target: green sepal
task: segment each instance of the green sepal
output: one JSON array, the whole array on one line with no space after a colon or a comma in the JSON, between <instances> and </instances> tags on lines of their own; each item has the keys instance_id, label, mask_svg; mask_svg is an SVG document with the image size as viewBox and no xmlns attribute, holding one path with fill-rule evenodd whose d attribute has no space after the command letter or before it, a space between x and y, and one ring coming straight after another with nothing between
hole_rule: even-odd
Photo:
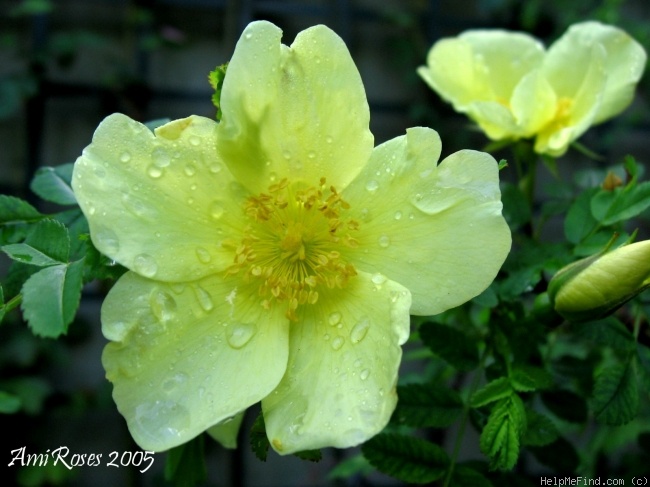
<instances>
[{"instance_id":1,"label":"green sepal","mask_svg":"<svg viewBox=\"0 0 650 487\"><path fill-rule=\"evenodd\" d=\"M220 101L223 84L226 74L228 63L225 63L217 67L209 73L208 78L209 82L211 86L215 91L212 95L211 99L213 104L217 108L216 119L218 121L222 119L221 103Z\"/></svg>"}]
</instances>

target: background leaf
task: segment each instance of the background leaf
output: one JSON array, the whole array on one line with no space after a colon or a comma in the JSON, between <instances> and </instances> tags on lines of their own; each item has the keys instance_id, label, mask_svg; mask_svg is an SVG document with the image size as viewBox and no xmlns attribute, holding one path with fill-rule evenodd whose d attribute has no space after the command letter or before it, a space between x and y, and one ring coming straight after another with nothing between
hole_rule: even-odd
<instances>
[{"instance_id":1,"label":"background leaf","mask_svg":"<svg viewBox=\"0 0 650 487\"><path fill-rule=\"evenodd\" d=\"M15 197L4 195L0 195L0 224L5 224L29 221L36 221L44 217L32 205L21 199Z\"/></svg>"},{"instance_id":2,"label":"background leaf","mask_svg":"<svg viewBox=\"0 0 650 487\"><path fill-rule=\"evenodd\" d=\"M447 427L454 423L463 409L463 403L458 393L446 387L435 384L408 384L403 386L398 386L397 391L399 400L392 421L414 427Z\"/></svg>"},{"instance_id":3,"label":"background leaf","mask_svg":"<svg viewBox=\"0 0 650 487\"><path fill-rule=\"evenodd\" d=\"M470 402L471 406L476 408L481 407L490 403L504 398L509 396L514 393L509 380L507 377L500 377L495 379L473 393Z\"/></svg>"},{"instance_id":4,"label":"background leaf","mask_svg":"<svg viewBox=\"0 0 650 487\"><path fill-rule=\"evenodd\" d=\"M32 275L24 284L22 289L23 297L21 307L33 333L38 336L54 338L67 332L67 328L74 318L80 300L83 272L83 260L67 264L63 264L47 267Z\"/></svg>"},{"instance_id":5,"label":"background leaf","mask_svg":"<svg viewBox=\"0 0 650 487\"><path fill-rule=\"evenodd\" d=\"M71 180L73 168L73 164L69 163L54 167L42 167L37 170L35 175L30 184L31 190L44 200L56 203L62 205L73 205L77 204L76 198L71 187Z\"/></svg>"},{"instance_id":6,"label":"background leaf","mask_svg":"<svg viewBox=\"0 0 650 487\"><path fill-rule=\"evenodd\" d=\"M479 360L477 343L463 332L450 326L432 322L428 322L421 325L419 330L421 339L434 353L442 358L455 368L465 371L473 370L478 366Z\"/></svg>"},{"instance_id":7,"label":"background leaf","mask_svg":"<svg viewBox=\"0 0 650 487\"><path fill-rule=\"evenodd\" d=\"M368 461L380 471L402 481L412 483L426 483L431 482L443 476L449 464L449 459L445 451L438 446L423 439L391 433L382 433L372 438L362 445L361 449Z\"/></svg>"},{"instance_id":8,"label":"background leaf","mask_svg":"<svg viewBox=\"0 0 650 487\"><path fill-rule=\"evenodd\" d=\"M610 367L604 367L596 376L592 403L592 407L597 421L610 425L621 425L627 423L636 417L639 407L639 395L636 375L634 369L635 361L629 359L625 364L620 364Z\"/></svg>"}]
</instances>

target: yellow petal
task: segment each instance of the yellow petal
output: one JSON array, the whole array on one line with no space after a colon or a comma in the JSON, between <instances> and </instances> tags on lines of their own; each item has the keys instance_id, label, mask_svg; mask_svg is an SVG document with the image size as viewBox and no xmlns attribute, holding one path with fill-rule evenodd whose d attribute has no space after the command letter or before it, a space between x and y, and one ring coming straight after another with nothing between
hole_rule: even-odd
<instances>
[{"instance_id":1,"label":"yellow petal","mask_svg":"<svg viewBox=\"0 0 650 487\"><path fill-rule=\"evenodd\" d=\"M107 377L113 384L113 397L136 442L145 450L162 451L184 443L215 424L233 416L260 400L276 387L285 371L288 354L288 323L280 309L263 310L254 291L216 277L185 284L169 284L148 280L128 271L111 290L102 306L102 331L111 342L106 346L102 358Z\"/></svg>"},{"instance_id":2,"label":"yellow petal","mask_svg":"<svg viewBox=\"0 0 650 487\"><path fill-rule=\"evenodd\" d=\"M242 411L234 416L223 421L207 429L206 433L225 448L233 449L237 448L237 439L241 425L244 419L245 411Z\"/></svg>"},{"instance_id":3,"label":"yellow petal","mask_svg":"<svg viewBox=\"0 0 650 487\"><path fill-rule=\"evenodd\" d=\"M360 223L358 234L359 247L345 251L345 257L359 269L370 273L379 272L408 288L413 296L412 313L426 315L439 313L464 302L479 294L491 283L509 251L511 242L510 231L502 215L497 164L489 154L471 151L462 151L449 156L436 167L441 145L436 131L424 128L412 128L404 135L376 147L367 167L343 194Z\"/></svg>"},{"instance_id":4,"label":"yellow petal","mask_svg":"<svg viewBox=\"0 0 650 487\"><path fill-rule=\"evenodd\" d=\"M266 191L269 184L285 177L304 180L311 184L326 175L328 183L340 188L348 184L366 162L372 149L373 139L368 127L369 113L364 89L358 72L343 41L332 31L321 25L300 32L290 48L280 44L281 30L267 22L254 22L247 27L238 43L225 78L221 100L223 116L219 129L219 151L237 178L253 192Z\"/></svg>"},{"instance_id":5,"label":"yellow petal","mask_svg":"<svg viewBox=\"0 0 650 487\"><path fill-rule=\"evenodd\" d=\"M304 308L297 323L292 324L290 336L290 352L287 372L278 386L262 403L267 432L271 445L280 454L332 446L342 448L358 445L381 431L387 423L395 407L397 398L395 389L401 356L401 344L408 338L410 297L408 290L378 274L373 276L360 272L344 290L327 290L316 305Z\"/></svg>"},{"instance_id":6,"label":"yellow petal","mask_svg":"<svg viewBox=\"0 0 650 487\"><path fill-rule=\"evenodd\" d=\"M71 186L89 223L92 241L101 252L143 276L168 281L186 281L221 271L232 263L232 253L226 253L220 243L234 228L240 227L241 197L234 191L238 188L228 170L216 155L216 123L206 118L194 116L172 122L156 130L156 136L145 126L121 114L115 114L106 118L95 131L92 144L85 149L75 164Z\"/></svg>"}]
</instances>

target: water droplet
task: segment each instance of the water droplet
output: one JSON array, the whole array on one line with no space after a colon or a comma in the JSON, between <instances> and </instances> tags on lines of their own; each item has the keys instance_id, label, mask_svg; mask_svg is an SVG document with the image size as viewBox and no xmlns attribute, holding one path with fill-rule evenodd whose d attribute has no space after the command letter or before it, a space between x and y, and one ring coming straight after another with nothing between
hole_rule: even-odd
<instances>
[{"instance_id":1,"label":"water droplet","mask_svg":"<svg viewBox=\"0 0 650 487\"><path fill-rule=\"evenodd\" d=\"M329 317L328 321L331 326L334 326L340 323L342 316L340 312L334 312L329 315Z\"/></svg>"},{"instance_id":2,"label":"water droplet","mask_svg":"<svg viewBox=\"0 0 650 487\"><path fill-rule=\"evenodd\" d=\"M363 340L367 334L370 327L370 321L366 318L357 323L352 329L350 335L350 339L353 344L357 344Z\"/></svg>"},{"instance_id":3,"label":"water droplet","mask_svg":"<svg viewBox=\"0 0 650 487\"><path fill-rule=\"evenodd\" d=\"M378 238L378 243L380 247L385 248L389 247L390 243L390 237L386 236L388 235L383 235Z\"/></svg>"},{"instance_id":4,"label":"water droplet","mask_svg":"<svg viewBox=\"0 0 650 487\"><path fill-rule=\"evenodd\" d=\"M326 138L326 142L329 144L333 143L333 138L331 136L327 136Z\"/></svg>"},{"instance_id":5,"label":"water droplet","mask_svg":"<svg viewBox=\"0 0 650 487\"><path fill-rule=\"evenodd\" d=\"M143 403L136 407L133 427L138 436L146 437L157 443L167 444L171 441L178 441L190 425L190 415L188 409L177 402L156 400L158 401ZM166 425L163 427L159 426L162 424Z\"/></svg>"},{"instance_id":6,"label":"water droplet","mask_svg":"<svg viewBox=\"0 0 650 487\"><path fill-rule=\"evenodd\" d=\"M91 216L95 214L96 212L96 208L93 206L89 206L88 209L88 214Z\"/></svg>"},{"instance_id":7,"label":"water droplet","mask_svg":"<svg viewBox=\"0 0 650 487\"><path fill-rule=\"evenodd\" d=\"M376 285L381 285L386 282L387 278L383 275L380 273L375 273L371 278L372 282Z\"/></svg>"},{"instance_id":8,"label":"water droplet","mask_svg":"<svg viewBox=\"0 0 650 487\"><path fill-rule=\"evenodd\" d=\"M362 363L363 363L361 359L357 359L356 361L355 359L354 366L358 368L361 367Z\"/></svg>"},{"instance_id":9,"label":"water droplet","mask_svg":"<svg viewBox=\"0 0 650 487\"><path fill-rule=\"evenodd\" d=\"M210 164L209 163L209 168L210 172L214 174L219 173L222 169L222 165L218 162L214 162Z\"/></svg>"},{"instance_id":10,"label":"water droplet","mask_svg":"<svg viewBox=\"0 0 650 487\"><path fill-rule=\"evenodd\" d=\"M103 168L99 167L97 167L94 172L95 172L95 175L99 178L103 178L106 176L106 172Z\"/></svg>"},{"instance_id":11,"label":"water droplet","mask_svg":"<svg viewBox=\"0 0 650 487\"><path fill-rule=\"evenodd\" d=\"M344 338L340 336L338 336L332 340L331 344L332 350L333 348L336 352L337 351L341 349L344 343Z\"/></svg>"},{"instance_id":12,"label":"water droplet","mask_svg":"<svg viewBox=\"0 0 650 487\"><path fill-rule=\"evenodd\" d=\"M364 369L360 374L360 375L361 380L365 380L364 381L369 377L370 373L369 369Z\"/></svg>"},{"instance_id":13,"label":"water droplet","mask_svg":"<svg viewBox=\"0 0 650 487\"><path fill-rule=\"evenodd\" d=\"M402 217L402 212L400 211L396 211L394 215L395 220L400 220Z\"/></svg>"},{"instance_id":14,"label":"water droplet","mask_svg":"<svg viewBox=\"0 0 650 487\"><path fill-rule=\"evenodd\" d=\"M138 255L134 258L133 265L133 270L137 273L145 277L149 278L154 276L158 270L156 261L151 255L143 253Z\"/></svg>"},{"instance_id":15,"label":"water droplet","mask_svg":"<svg viewBox=\"0 0 650 487\"><path fill-rule=\"evenodd\" d=\"M197 247L196 249L196 253L199 260L201 262L206 264L210 262L212 259L211 255L209 251L202 247Z\"/></svg>"},{"instance_id":16,"label":"water droplet","mask_svg":"<svg viewBox=\"0 0 650 487\"><path fill-rule=\"evenodd\" d=\"M191 163L189 163L185 165L184 170L185 174L189 177L194 176L196 173L196 167Z\"/></svg>"},{"instance_id":17,"label":"water droplet","mask_svg":"<svg viewBox=\"0 0 650 487\"><path fill-rule=\"evenodd\" d=\"M213 219L217 220L221 218L222 217L224 213L224 209L220 202L219 201L215 201L211 203L209 211L210 211L210 215Z\"/></svg>"},{"instance_id":18,"label":"water droplet","mask_svg":"<svg viewBox=\"0 0 650 487\"><path fill-rule=\"evenodd\" d=\"M214 308L214 304L210 293L201 287L197 285L194 289L195 289L195 293L200 305L202 309L208 312Z\"/></svg>"},{"instance_id":19,"label":"water droplet","mask_svg":"<svg viewBox=\"0 0 650 487\"><path fill-rule=\"evenodd\" d=\"M316 153L314 151L310 151L308 154L308 156L310 159L314 159L316 157Z\"/></svg>"},{"instance_id":20,"label":"water droplet","mask_svg":"<svg viewBox=\"0 0 650 487\"><path fill-rule=\"evenodd\" d=\"M252 33L246 33L244 37L245 37L246 40L250 40L253 36Z\"/></svg>"},{"instance_id":21,"label":"water droplet","mask_svg":"<svg viewBox=\"0 0 650 487\"><path fill-rule=\"evenodd\" d=\"M170 294L163 291L156 291L151 294L149 303L152 312L159 322L164 324L173 318L177 307L176 301L174 299Z\"/></svg>"},{"instance_id":22,"label":"water droplet","mask_svg":"<svg viewBox=\"0 0 650 487\"><path fill-rule=\"evenodd\" d=\"M131 158L131 154L128 152L126 151L122 153L120 157L120 161L123 163L127 163L129 162Z\"/></svg>"},{"instance_id":23,"label":"water droplet","mask_svg":"<svg viewBox=\"0 0 650 487\"><path fill-rule=\"evenodd\" d=\"M101 228L95 235L97 242L98 249L103 253L107 254L111 256L117 253L119 249L119 243L117 235L111 230L107 228Z\"/></svg>"},{"instance_id":24,"label":"water droplet","mask_svg":"<svg viewBox=\"0 0 650 487\"><path fill-rule=\"evenodd\" d=\"M192 135L189 138L189 143L194 146L198 146L201 142L200 136Z\"/></svg>"},{"instance_id":25,"label":"water droplet","mask_svg":"<svg viewBox=\"0 0 650 487\"><path fill-rule=\"evenodd\" d=\"M162 387L163 391L168 393L173 391L179 385L183 383L187 380L187 375L183 373L179 373L167 379L163 382Z\"/></svg>"},{"instance_id":26,"label":"water droplet","mask_svg":"<svg viewBox=\"0 0 650 487\"><path fill-rule=\"evenodd\" d=\"M163 173L162 169L158 167L152 165L150 166L149 166L147 170L147 174L152 178L156 179L161 177Z\"/></svg>"},{"instance_id":27,"label":"water droplet","mask_svg":"<svg viewBox=\"0 0 650 487\"><path fill-rule=\"evenodd\" d=\"M372 192L376 191L379 187L379 186L378 182L374 180L371 180L367 182L365 187L367 191Z\"/></svg>"},{"instance_id":28,"label":"water droplet","mask_svg":"<svg viewBox=\"0 0 650 487\"><path fill-rule=\"evenodd\" d=\"M159 147L154 150L152 154L153 164L159 168L163 168L168 166L171 162L171 158L167 150L161 147Z\"/></svg>"},{"instance_id":29,"label":"water droplet","mask_svg":"<svg viewBox=\"0 0 650 487\"><path fill-rule=\"evenodd\" d=\"M232 325L232 329L228 333L227 340L230 346L235 349L239 349L245 346L251 339L254 335L256 331L255 325L252 323L239 323Z\"/></svg>"},{"instance_id":30,"label":"water droplet","mask_svg":"<svg viewBox=\"0 0 650 487\"><path fill-rule=\"evenodd\" d=\"M326 333L323 337L325 341L328 341L330 339L330 335Z\"/></svg>"},{"instance_id":31,"label":"water droplet","mask_svg":"<svg viewBox=\"0 0 650 487\"><path fill-rule=\"evenodd\" d=\"M289 151L285 150L283 153L283 157L287 160L291 159L291 153Z\"/></svg>"}]
</instances>

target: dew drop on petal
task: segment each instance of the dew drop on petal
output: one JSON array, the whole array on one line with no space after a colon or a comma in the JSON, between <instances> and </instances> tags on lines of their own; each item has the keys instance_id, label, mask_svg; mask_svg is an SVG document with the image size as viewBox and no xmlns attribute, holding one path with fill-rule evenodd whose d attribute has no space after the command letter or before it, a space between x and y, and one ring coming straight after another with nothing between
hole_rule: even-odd
<instances>
[{"instance_id":1,"label":"dew drop on petal","mask_svg":"<svg viewBox=\"0 0 650 487\"><path fill-rule=\"evenodd\" d=\"M283 153L283 157L287 160L291 159L291 154L290 152L285 150Z\"/></svg>"},{"instance_id":2,"label":"dew drop on petal","mask_svg":"<svg viewBox=\"0 0 650 487\"><path fill-rule=\"evenodd\" d=\"M156 179L161 177L163 173L162 169L156 166L152 165L150 166L149 166L147 170L147 174L152 178Z\"/></svg>"},{"instance_id":3,"label":"dew drop on petal","mask_svg":"<svg viewBox=\"0 0 650 487\"><path fill-rule=\"evenodd\" d=\"M196 167L191 163L189 163L185 165L184 169L184 173L189 177L194 176L196 172Z\"/></svg>"},{"instance_id":4,"label":"dew drop on petal","mask_svg":"<svg viewBox=\"0 0 650 487\"><path fill-rule=\"evenodd\" d=\"M333 138L331 136L327 136L326 138L326 142L329 144L333 143Z\"/></svg>"},{"instance_id":5,"label":"dew drop on petal","mask_svg":"<svg viewBox=\"0 0 650 487\"><path fill-rule=\"evenodd\" d=\"M253 36L252 33L248 32L250 33L246 33L244 37L245 37L246 40L250 40Z\"/></svg>"},{"instance_id":6,"label":"dew drop on petal","mask_svg":"<svg viewBox=\"0 0 650 487\"><path fill-rule=\"evenodd\" d=\"M214 174L219 173L222 169L222 165L218 162L214 162L210 164L209 163L209 168L210 172Z\"/></svg>"},{"instance_id":7,"label":"dew drop on petal","mask_svg":"<svg viewBox=\"0 0 650 487\"><path fill-rule=\"evenodd\" d=\"M223 216L224 212L224 208L220 202L219 201L215 201L213 202L212 202L209 209L211 217L216 220L220 219Z\"/></svg>"},{"instance_id":8,"label":"dew drop on petal","mask_svg":"<svg viewBox=\"0 0 650 487\"><path fill-rule=\"evenodd\" d=\"M389 247L390 243L390 239L387 235L383 235L378 238L378 243L380 247L385 248Z\"/></svg>"},{"instance_id":9,"label":"dew drop on petal","mask_svg":"<svg viewBox=\"0 0 650 487\"><path fill-rule=\"evenodd\" d=\"M335 326L340 323L342 316L340 312L334 312L329 315L329 317L328 321L331 326Z\"/></svg>"},{"instance_id":10,"label":"dew drop on petal","mask_svg":"<svg viewBox=\"0 0 650 487\"><path fill-rule=\"evenodd\" d=\"M367 318L358 322L352 329L350 333L350 339L353 344L356 344L362 341L366 336L368 332L370 325L369 321Z\"/></svg>"},{"instance_id":11,"label":"dew drop on petal","mask_svg":"<svg viewBox=\"0 0 650 487\"><path fill-rule=\"evenodd\" d=\"M310 151L308 154L308 156L310 159L314 159L316 157L316 153L314 151Z\"/></svg>"},{"instance_id":12,"label":"dew drop on petal","mask_svg":"<svg viewBox=\"0 0 650 487\"><path fill-rule=\"evenodd\" d=\"M336 351L340 350L342 347L344 343L344 338L340 336L338 336L332 340L331 345L332 349Z\"/></svg>"},{"instance_id":13,"label":"dew drop on petal","mask_svg":"<svg viewBox=\"0 0 650 487\"><path fill-rule=\"evenodd\" d=\"M163 291L154 291L150 297L150 307L152 312L159 322L164 324L173 318L175 314L177 306L175 299L170 294Z\"/></svg>"},{"instance_id":14,"label":"dew drop on petal","mask_svg":"<svg viewBox=\"0 0 650 487\"><path fill-rule=\"evenodd\" d=\"M208 312L214 308L214 304L210 293L201 287L197 285L194 289L195 289L195 293L200 305L202 309Z\"/></svg>"},{"instance_id":15,"label":"dew drop on petal","mask_svg":"<svg viewBox=\"0 0 650 487\"><path fill-rule=\"evenodd\" d=\"M153 277L156 273L158 269L157 264L155 260L151 255L143 253L138 255L134 258L133 265L134 271L139 274L143 276L148 278Z\"/></svg>"},{"instance_id":16,"label":"dew drop on petal","mask_svg":"<svg viewBox=\"0 0 650 487\"><path fill-rule=\"evenodd\" d=\"M118 238L114 231L107 228L103 228L95 233L95 236L99 250L106 254L112 255L117 253L119 250L119 243Z\"/></svg>"},{"instance_id":17,"label":"dew drop on petal","mask_svg":"<svg viewBox=\"0 0 650 487\"><path fill-rule=\"evenodd\" d=\"M252 323L237 323L232 325L232 328L228 331L227 338L228 344L235 349L239 349L245 346L253 337L256 331L255 325Z\"/></svg>"},{"instance_id":18,"label":"dew drop on petal","mask_svg":"<svg viewBox=\"0 0 650 487\"><path fill-rule=\"evenodd\" d=\"M369 369L364 369L360 374L360 378L365 381L369 377L370 373Z\"/></svg>"},{"instance_id":19,"label":"dew drop on petal","mask_svg":"<svg viewBox=\"0 0 650 487\"><path fill-rule=\"evenodd\" d=\"M153 164L159 168L163 168L168 166L171 162L171 158L168 152L163 147L159 147L154 150L152 154Z\"/></svg>"},{"instance_id":20,"label":"dew drop on petal","mask_svg":"<svg viewBox=\"0 0 650 487\"><path fill-rule=\"evenodd\" d=\"M124 151L120 156L120 161L123 163L128 163L131 159L131 155L128 151Z\"/></svg>"},{"instance_id":21,"label":"dew drop on petal","mask_svg":"<svg viewBox=\"0 0 650 487\"><path fill-rule=\"evenodd\" d=\"M402 217L402 212L400 211L396 211L394 215L395 220L400 220Z\"/></svg>"},{"instance_id":22,"label":"dew drop on petal","mask_svg":"<svg viewBox=\"0 0 650 487\"><path fill-rule=\"evenodd\" d=\"M199 261L205 264L209 263L212 259L211 255L208 250L202 247L197 247L196 250L197 257Z\"/></svg>"},{"instance_id":23,"label":"dew drop on petal","mask_svg":"<svg viewBox=\"0 0 650 487\"><path fill-rule=\"evenodd\" d=\"M378 182L374 180L371 180L367 182L365 187L367 191L371 192L375 192L379 187L379 186Z\"/></svg>"},{"instance_id":24,"label":"dew drop on petal","mask_svg":"<svg viewBox=\"0 0 650 487\"><path fill-rule=\"evenodd\" d=\"M189 137L189 143L194 146L198 146L201 142L201 138L195 135L193 135Z\"/></svg>"},{"instance_id":25,"label":"dew drop on petal","mask_svg":"<svg viewBox=\"0 0 650 487\"><path fill-rule=\"evenodd\" d=\"M187 375L183 373L179 373L167 379L163 382L162 387L163 391L169 393L171 392L187 380Z\"/></svg>"},{"instance_id":26,"label":"dew drop on petal","mask_svg":"<svg viewBox=\"0 0 650 487\"><path fill-rule=\"evenodd\" d=\"M380 273L376 273L372 275L371 279L374 284L378 286L381 285L386 282L386 277Z\"/></svg>"}]
</instances>

